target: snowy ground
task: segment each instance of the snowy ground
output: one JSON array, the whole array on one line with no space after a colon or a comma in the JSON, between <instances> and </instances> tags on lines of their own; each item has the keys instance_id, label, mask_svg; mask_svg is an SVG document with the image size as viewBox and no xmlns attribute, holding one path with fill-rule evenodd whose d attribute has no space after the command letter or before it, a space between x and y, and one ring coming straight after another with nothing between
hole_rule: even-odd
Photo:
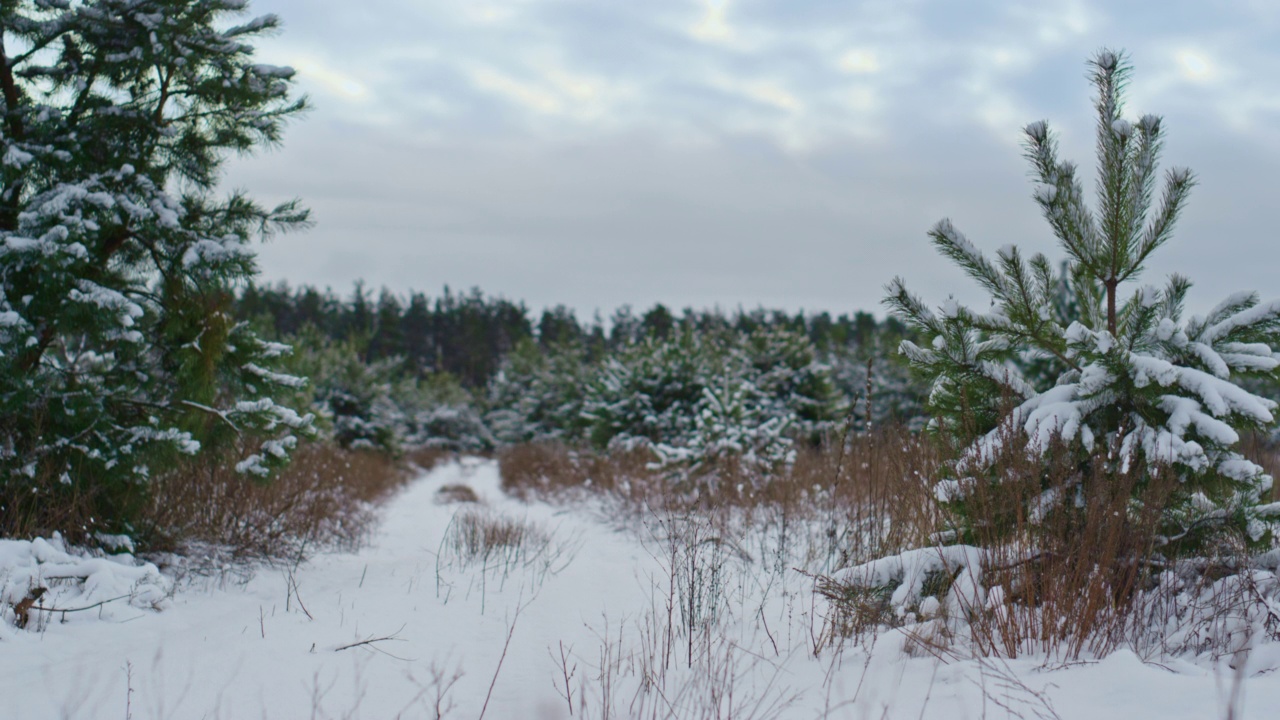
<instances>
[{"instance_id":1,"label":"snowy ground","mask_svg":"<svg viewBox=\"0 0 1280 720\"><path fill-rule=\"evenodd\" d=\"M726 547L712 534L680 549L667 540L662 523L619 531L604 513L524 504L500 494L495 463L469 460L441 467L408 487L386 507L380 530L359 554L323 554L295 569L261 568L246 582L237 575L184 584L158 611L115 602L102 611L33 620L33 629L0 633L0 718L433 718L438 707L451 718L565 718L566 669L574 717L875 718L1202 718L1225 717L1232 690L1231 670L1183 662L1147 664L1125 651L1096 662L1044 671L1039 661L987 662L903 656L900 637L882 636L870 654L860 648L811 653L820 612L799 573L766 571L762 551ZM490 557L487 568L465 562L442 541L462 503L438 504L439 487L465 483L481 497L489 516L527 520L549 533L550 541L506 562ZM1235 717L1272 718L1280 704L1280 654L1268 646L1254 656ZM702 571L673 568L701 551ZM682 597L696 602L685 614L667 604ZM685 618L692 616L694 647L689 644Z\"/></svg>"}]
</instances>

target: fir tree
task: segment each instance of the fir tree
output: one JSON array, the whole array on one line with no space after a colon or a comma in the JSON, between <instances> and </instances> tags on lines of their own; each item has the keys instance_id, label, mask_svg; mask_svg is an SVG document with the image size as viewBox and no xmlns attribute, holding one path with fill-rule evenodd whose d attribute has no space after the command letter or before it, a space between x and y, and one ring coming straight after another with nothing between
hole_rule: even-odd
<instances>
[{"instance_id":1,"label":"fir tree","mask_svg":"<svg viewBox=\"0 0 1280 720\"><path fill-rule=\"evenodd\" d=\"M1096 92L1098 179L1096 208L1088 207L1075 165L1059 159L1056 140L1044 121L1025 127L1026 150L1037 184L1034 197L1068 258L1060 271L1042 254L1027 258L1011 245L989 260L946 219L930 232L935 248L958 264L992 296L992 309L984 314L949 300L936 314L895 279L886 302L932 342L926 348L904 340L900 349L932 383L930 404L940 427L955 437L974 437L955 468L963 476L979 476L1004 451L1024 449L1043 454L1058 439L1072 445L1083 460L1089 453L1112 453L1114 472L1139 472L1150 463L1172 465L1182 478L1181 491L1166 514L1165 540L1190 549L1224 533L1262 543L1269 536L1263 517L1276 514L1277 506L1259 506L1273 479L1234 449L1242 432L1272 426L1277 404L1244 390L1238 382L1253 376L1274 376L1280 363L1280 300L1261 304L1256 293L1235 293L1203 316L1183 317L1189 280L1174 274L1162 288L1134 286L1151 254L1169 241L1195 179L1189 169L1168 170L1157 202L1157 165L1163 142L1163 122L1151 114L1132 122L1124 117L1124 90L1131 71L1123 54L1102 50L1089 63ZM965 480L948 485L948 498L963 500ZM1059 500L1085 488L1047 488ZM1018 438L1019 449L1004 447L1008 440Z\"/></svg>"},{"instance_id":2,"label":"fir tree","mask_svg":"<svg viewBox=\"0 0 1280 720\"><path fill-rule=\"evenodd\" d=\"M254 63L252 41L280 26L274 15L232 24L246 4L239 0L17 0L0 6L0 291L0 483L6 493L21 492L30 478L54 478L97 503L95 515L117 525L126 522L124 500L150 474L164 469L166 455L237 443L243 453L237 469L257 476L283 458L309 420L273 399L303 381L271 369L288 347L262 341L231 316L231 288L256 272L250 242L264 233L305 225L308 215L293 202L266 210L241 193L216 194L217 179L226 157L279 143L285 122L305 108L289 95L293 69Z\"/></svg>"}]
</instances>

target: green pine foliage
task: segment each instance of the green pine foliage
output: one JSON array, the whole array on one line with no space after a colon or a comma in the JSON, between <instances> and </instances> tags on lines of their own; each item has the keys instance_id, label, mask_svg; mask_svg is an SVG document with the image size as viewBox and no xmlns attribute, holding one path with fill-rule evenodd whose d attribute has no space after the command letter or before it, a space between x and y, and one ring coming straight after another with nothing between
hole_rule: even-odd
<instances>
[{"instance_id":1,"label":"green pine foliage","mask_svg":"<svg viewBox=\"0 0 1280 720\"><path fill-rule=\"evenodd\" d=\"M815 443L839 421L845 409L837 391L829 366L819 362L817 350L806 335L776 327L762 327L752 332L746 339L744 348L753 385L761 398L762 410L767 417L792 417L796 432L808 442Z\"/></svg>"},{"instance_id":2,"label":"green pine foliage","mask_svg":"<svg viewBox=\"0 0 1280 720\"><path fill-rule=\"evenodd\" d=\"M589 385L583 414L590 424L590 439L596 446L605 447L611 444L669 443L686 436L692 431L697 407L717 356L717 347L689 328L666 340L651 335L625 348L614 357L607 358Z\"/></svg>"},{"instance_id":3,"label":"green pine foliage","mask_svg":"<svg viewBox=\"0 0 1280 720\"><path fill-rule=\"evenodd\" d=\"M786 457L797 443L815 444L838 428L866 429L867 423L912 425L920 418L921 392L900 361L884 352L910 332L892 317L880 324L868 313L804 315L759 309L732 314L685 309L678 315L659 305L639 315L626 306L614 313L607 333L600 315L582 324L566 306L548 308L532 323L522 305L473 290L460 295L446 291L436 298L410 292L407 302L384 289L375 303L362 284L345 300L326 290L248 285L240 297L236 312L307 354L326 354L329 344L350 350L340 364L336 357L297 366L324 388L335 374L319 367L364 362L386 376L371 386L386 388L386 401L354 403L349 414L381 427L390 414L373 409L389 401L396 409L390 444L368 437L373 446L411 449L420 445L478 448L555 440L570 443L645 445L668 461L714 456ZM323 396L310 400L332 433L340 415ZM751 427L738 439L725 429L731 417L744 417ZM422 392L424 386L455 382L461 385L459 393Z\"/></svg>"},{"instance_id":4,"label":"green pine foliage","mask_svg":"<svg viewBox=\"0 0 1280 720\"><path fill-rule=\"evenodd\" d=\"M1056 140L1044 121L1025 127L1026 153L1037 184L1034 197L1067 257L1059 266L1040 254L1029 257L1010 245L990 259L945 219L930 232L933 245L991 294L991 310L982 313L949 300L936 313L895 278L885 302L929 341L923 346L905 340L900 349L931 384L929 403L937 428L965 447L955 469L961 478L939 487L943 497L962 506L968 488L1007 451L1043 454L1062 441L1083 464L1092 456L1110 458L1111 473L1140 473L1155 465L1172 466L1183 482L1166 514L1163 541L1178 548L1199 549L1213 539L1229 536L1264 545L1271 538L1267 520L1280 508L1263 503L1273 480L1235 449L1242 433L1272 427L1277 403L1248 392L1240 384L1254 378L1275 378L1280 361L1280 302L1260 303L1256 293L1234 294L1202 316L1185 317L1184 306L1190 281L1176 274L1161 287L1135 285L1152 253L1169 241L1195 179L1188 169L1166 171L1161 184L1157 170L1164 139L1162 119L1148 114L1133 122L1124 116L1124 91L1132 70L1121 53L1102 50L1090 62L1097 116L1097 204L1089 208L1075 165L1059 159ZM1055 507L1089 489L1078 487L1046 488L1040 503Z\"/></svg>"},{"instance_id":5,"label":"green pine foliage","mask_svg":"<svg viewBox=\"0 0 1280 720\"><path fill-rule=\"evenodd\" d=\"M580 440L586 428L586 421L583 417L586 384L592 367L586 356L586 347L576 342L554 342L542 347L529 339L520 343L512 353L506 357L499 372L488 385L486 398L489 411L485 418L496 439L506 445L557 439L571 441Z\"/></svg>"},{"instance_id":6,"label":"green pine foliage","mask_svg":"<svg viewBox=\"0 0 1280 720\"><path fill-rule=\"evenodd\" d=\"M0 6L0 87L4 94L0 124L0 486L7 495L44 482L96 503L94 517L127 530L127 501L176 455L220 450L235 453L238 470L259 477L284 460L311 418L275 401L304 381L273 369L289 348L260 339L233 316L233 288L255 272L251 243L261 235L307 225L307 213L294 202L266 209L241 193L219 194L215 185L227 157L278 144L287 121L305 109L305 101L290 96L292 69L254 63L252 42L280 26L276 17L243 18L243 0L17 0Z\"/></svg>"}]
</instances>

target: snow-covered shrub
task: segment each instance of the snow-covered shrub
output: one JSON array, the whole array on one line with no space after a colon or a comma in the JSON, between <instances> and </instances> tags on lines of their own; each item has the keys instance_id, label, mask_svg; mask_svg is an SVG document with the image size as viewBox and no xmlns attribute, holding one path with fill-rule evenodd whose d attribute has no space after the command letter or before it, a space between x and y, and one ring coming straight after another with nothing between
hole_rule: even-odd
<instances>
[{"instance_id":1,"label":"snow-covered shrub","mask_svg":"<svg viewBox=\"0 0 1280 720\"><path fill-rule=\"evenodd\" d=\"M333 440L343 448L376 450L394 455L417 449L431 448L461 451L485 451L495 447L495 441L471 395L450 376L444 373L422 378L404 377L400 358L391 358L369 362L362 359L356 342L335 342L307 330L295 344L306 351L300 353L299 370L311 378L311 402Z\"/></svg>"},{"instance_id":2,"label":"snow-covered shrub","mask_svg":"<svg viewBox=\"0 0 1280 720\"><path fill-rule=\"evenodd\" d=\"M605 361L588 384L582 416L590 423L590 439L599 447L640 443L684 444L695 425L696 410L716 364L714 348L696 332L686 329L664 341L651 336L628 346Z\"/></svg>"},{"instance_id":3,"label":"snow-covered shrub","mask_svg":"<svg viewBox=\"0 0 1280 720\"><path fill-rule=\"evenodd\" d=\"M393 399L393 385L396 381L397 360L366 362L360 355L357 343L332 341L312 329L306 329L292 341L299 351L294 366L299 373L308 377L307 400L321 419L324 430L340 447L350 449L376 449L392 453L399 452L406 415Z\"/></svg>"},{"instance_id":4,"label":"snow-covered shrub","mask_svg":"<svg viewBox=\"0 0 1280 720\"><path fill-rule=\"evenodd\" d=\"M749 366L746 370L752 386L759 397L759 412L769 419L787 423L795 435L813 442L837 423L842 411L830 368L817 360L817 354L808 337L803 334L777 327L764 327L753 332L746 338L743 349Z\"/></svg>"},{"instance_id":5,"label":"snow-covered shrub","mask_svg":"<svg viewBox=\"0 0 1280 720\"><path fill-rule=\"evenodd\" d=\"M432 448L466 452L478 452L493 449L495 442L483 419L471 404L439 405L415 413L412 419L412 433L406 440L414 448Z\"/></svg>"},{"instance_id":6,"label":"snow-covered shrub","mask_svg":"<svg viewBox=\"0 0 1280 720\"><path fill-rule=\"evenodd\" d=\"M0 641L13 630L14 624L21 624L30 630L38 630L55 617L60 622L88 622L119 617L121 609L134 616L135 608L156 609L165 606L173 589L173 582L150 563L138 561L128 552L113 554L68 546L58 534L47 539L21 540L0 540ZM73 608L99 605L94 612L58 613L26 608L23 617L16 617L16 608L38 588L44 589L35 608ZM119 544L132 551L127 539L122 538Z\"/></svg>"},{"instance_id":7,"label":"snow-covered shrub","mask_svg":"<svg viewBox=\"0 0 1280 720\"><path fill-rule=\"evenodd\" d=\"M392 387L391 396L403 417L400 429L402 446L407 450L430 449L467 452L481 452L494 449L496 442L472 394L461 386L454 377L445 372L423 378L402 380Z\"/></svg>"},{"instance_id":8,"label":"snow-covered shrub","mask_svg":"<svg viewBox=\"0 0 1280 720\"><path fill-rule=\"evenodd\" d=\"M688 470L700 475L729 463L757 475L792 462L797 438L812 442L841 415L830 368L816 361L813 347L804 335L780 329L762 329L744 337L722 332L698 332L687 326L663 340L652 336L631 345L599 366L586 390L582 415L590 424L590 436L597 446L625 449L652 448L662 467Z\"/></svg>"}]
</instances>

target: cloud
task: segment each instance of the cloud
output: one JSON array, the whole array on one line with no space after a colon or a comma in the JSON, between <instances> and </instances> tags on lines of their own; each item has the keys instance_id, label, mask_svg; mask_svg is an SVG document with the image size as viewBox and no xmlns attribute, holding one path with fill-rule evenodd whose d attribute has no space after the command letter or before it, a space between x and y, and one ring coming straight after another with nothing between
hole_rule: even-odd
<instances>
[{"instance_id":1,"label":"cloud","mask_svg":"<svg viewBox=\"0 0 1280 720\"><path fill-rule=\"evenodd\" d=\"M608 3L591 0L365 0L357 5L330 0L255 0L255 11L279 13L289 23L283 36L264 45L269 61L296 66L318 109L287 138L283 154L234 167L236 184L311 200L321 225L311 233L267 246L262 263L271 275L344 286L357 275L401 288L474 284L540 302L593 306L773 301L783 305L873 307L884 281L909 269L909 281L963 297L967 282L933 257L922 234L938 218L950 215L985 248L1014 242L1059 255L1030 201L1019 144L1024 123L1046 117L1061 134L1064 155L1090 166L1093 132L1083 60L1098 47L1122 43L1134 53L1133 111L1165 114L1170 163L1192 165L1203 177L1184 227L1188 240L1168 255L1202 269L1214 264L1190 251L1217 227L1231 231L1237 246L1279 263L1278 250L1251 240L1270 236L1263 188L1280 159L1280 57L1273 51L1280 15L1266 3L1171 0L1156 20L1139 8L1082 0L1045 4L927 0L794 0L654 0ZM1211 278L1208 291L1231 283Z\"/></svg>"},{"instance_id":2,"label":"cloud","mask_svg":"<svg viewBox=\"0 0 1280 720\"><path fill-rule=\"evenodd\" d=\"M473 83L482 90L494 92L531 110L542 113L558 113L561 109L561 102L555 95L533 84L523 82L490 68L481 67L471 70L470 75Z\"/></svg>"},{"instance_id":3,"label":"cloud","mask_svg":"<svg viewBox=\"0 0 1280 720\"><path fill-rule=\"evenodd\" d=\"M843 54L839 61L839 67L845 72L856 75L873 74L881 70L878 58L874 51L862 49L854 49Z\"/></svg>"},{"instance_id":4,"label":"cloud","mask_svg":"<svg viewBox=\"0 0 1280 720\"><path fill-rule=\"evenodd\" d=\"M691 35L701 41L717 43L729 41L734 38L734 32L730 27L727 20L729 0L701 0L702 14L690 29Z\"/></svg>"},{"instance_id":5,"label":"cloud","mask_svg":"<svg viewBox=\"0 0 1280 720\"><path fill-rule=\"evenodd\" d=\"M301 74L300 81L304 88L346 101L361 102L368 100L370 95L370 89L358 78L328 66L323 62L309 55L297 55L291 61L291 65Z\"/></svg>"}]
</instances>

